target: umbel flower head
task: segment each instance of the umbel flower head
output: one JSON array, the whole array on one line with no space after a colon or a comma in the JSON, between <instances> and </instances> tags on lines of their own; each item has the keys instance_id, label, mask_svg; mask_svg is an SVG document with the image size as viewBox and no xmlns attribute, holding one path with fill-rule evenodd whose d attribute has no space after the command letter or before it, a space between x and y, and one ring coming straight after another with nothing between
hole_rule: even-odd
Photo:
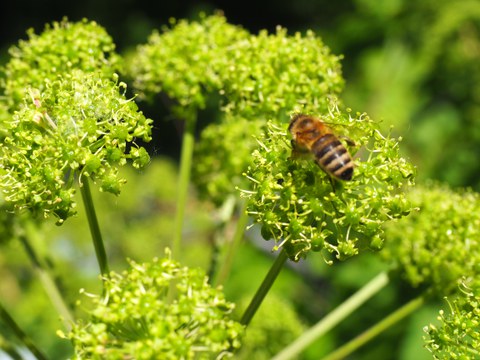
<instances>
[{"instance_id":1,"label":"umbel flower head","mask_svg":"<svg viewBox=\"0 0 480 360\"><path fill-rule=\"evenodd\" d=\"M105 279L106 297L93 297L94 308L90 312L89 321L76 323L67 337L74 343L76 359L172 359L218 359L231 357L231 352L240 347L240 338L243 333L243 326L229 317L235 305L226 301L221 291L210 287L202 270L183 267L169 258L155 259L149 263L140 264L130 261L130 269L120 274L112 273L109 278Z\"/></svg>"},{"instance_id":2,"label":"umbel flower head","mask_svg":"<svg viewBox=\"0 0 480 360\"><path fill-rule=\"evenodd\" d=\"M73 199L74 181L78 177L80 184L85 176L99 183L103 191L119 194L123 180L117 177L117 167L126 163L127 159L132 160L133 166L140 167L148 163L149 157L145 149L133 145L128 149L127 144L139 138L149 142L151 120L146 119L132 100L125 97L126 84L118 82L118 78L108 79L97 72L86 72L74 69L71 73L59 75L55 80L45 82L43 90L31 88L23 106L17 111L6 125L8 134L0 146L1 185L5 194L5 200L12 203L19 209L27 208L36 214L47 216L51 213L55 214L61 222L76 212Z\"/></svg>"},{"instance_id":3,"label":"umbel flower head","mask_svg":"<svg viewBox=\"0 0 480 360\"><path fill-rule=\"evenodd\" d=\"M321 251L326 261L331 262L330 254L334 254L336 258L342 260L357 254L365 248L376 250L382 248L384 240L383 223L407 215L410 211L411 207L403 192L406 187L413 185L414 167L400 157L398 140L381 134L377 129L377 125L364 114L353 115L340 111L333 102L331 112L319 116L340 135L345 135L354 142L354 146L345 145L354 158L355 167L352 180L343 182L331 179L329 175L322 171L312 159L292 159L291 137L287 132L287 125L280 126L270 123L265 134L257 139L259 146L252 154L253 162L246 174L252 185L251 189L243 190L242 194L248 198L248 212L256 223L261 224L261 234L267 240L273 239L275 243L274 249L284 248L291 260L297 261L312 251Z\"/></svg>"}]
</instances>

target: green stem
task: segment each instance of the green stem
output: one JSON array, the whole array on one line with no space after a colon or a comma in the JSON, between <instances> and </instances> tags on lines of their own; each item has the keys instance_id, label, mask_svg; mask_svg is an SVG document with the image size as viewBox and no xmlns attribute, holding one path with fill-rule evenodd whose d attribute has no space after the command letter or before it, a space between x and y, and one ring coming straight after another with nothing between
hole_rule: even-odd
<instances>
[{"instance_id":1,"label":"green stem","mask_svg":"<svg viewBox=\"0 0 480 360\"><path fill-rule=\"evenodd\" d=\"M217 274L217 268L219 263L219 259L221 251L222 245L224 242L223 240L224 224L216 227L211 235L211 249L210 262L207 274L207 276L211 285L215 285L216 283L215 279ZM222 239L219 238L222 237Z\"/></svg>"},{"instance_id":2,"label":"green stem","mask_svg":"<svg viewBox=\"0 0 480 360\"><path fill-rule=\"evenodd\" d=\"M232 242L226 240L225 234L227 226L232 222L233 216L238 199L232 195L228 195L224 201L221 207L216 210L214 217L216 220L216 225L212 232L211 239L212 249L208 277L211 285L217 285L218 269L219 264L224 264L225 258L225 251L230 248ZM223 260L219 261L220 257Z\"/></svg>"},{"instance_id":3,"label":"green stem","mask_svg":"<svg viewBox=\"0 0 480 360\"><path fill-rule=\"evenodd\" d=\"M240 323L248 327L248 325L258 309L266 295L270 289L281 270L288 257L285 251L286 250L282 250L270 269L256 293L250 303L242 317Z\"/></svg>"},{"instance_id":4,"label":"green stem","mask_svg":"<svg viewBox=\"0 0 480 360\"><path fill-rule=\"evenodd\" d=\"M424 296L419 296L401 307L379 322L355 338L322 359L323 360L335 360L344 358L390 327L410 314L424 304L425 300Z\"/></svg>"},{"instance_id":5,"label":"green stem","mask_svg":"<svg viewBox=\"0 0 480 360\"><path fill-rule=\"evenodd\" d=\"M28 335L21 329L1 303L0 304L0 317L3 321L13 332L17 337L30 351L37 359L42 360L46 360L47 358L36 346Z\"/></svg>"},{"instance_id":6,"label":"green stem","mask_svg":"<svg viewBox=\"0 0 480 360\"><path fill-rule=\"evenodd\" d=\"M227 279L229 275L232 265L234 257L239 245L243 238L248 221L248 215L246 211L246 203L247 202L243 201L240 207L239 213L239 217L236 225L235 232L232 239L229 243L226 256L223 261L219 272L214 285L223 285Z\"/></svg>"},{"instance_id":7,"label":"green stem","mask_svg":"<svg viewBox=\"0 0 480 360\"><path fill-rule=\"evenodd\" d=\"M194 145L194 135L196 120L196 116L192 116L185 120L185 127L182 144L180 164L180 170L178 186L177 205L175 221L175 227L172 248L172 254L177 257L180 250L182 237L184 217L190 179L191 167Z\"/></svg>"},{"instance_id":8,"label":"green stem","mask_svg":"<svg viewBox=\"0 0 480 360\"><path fill-rule=\"evenodd\" d=\"M40 261L33 247L30 243L26 236L20 235L19 239L32 263L35 271L45 291L62 319L66 330L69 331L74 320L69 309L65 303L57 285L50 275L44 263Z\"/></svg>"},{"instance_id":9,"label":"green stem","mask_svg":"<svg viewBox=\"0 0 480 360\"><path fill-rule=\"evenodd\" d=\"M87 178L83 178L83 183L81 187L80 186L83 201L88 221L93 242L97 259L102 277L108 277L109 273L109 268L106 253L95 210L90 189L89 182Z\"/></svg>"},{"instance_id":10,"label":"green stem","mask_svg":"<svg viewBox=\"0 0 480 360\"><path fill-rule=\"evenodd\" d=\"M272 360L283 360L292 359L316 340L339 323L384 287L388 284L389 279L387 273L382 272L344 302L315 325L304 333L296 340L274 357Z\"/></svg>"}]
</instances>

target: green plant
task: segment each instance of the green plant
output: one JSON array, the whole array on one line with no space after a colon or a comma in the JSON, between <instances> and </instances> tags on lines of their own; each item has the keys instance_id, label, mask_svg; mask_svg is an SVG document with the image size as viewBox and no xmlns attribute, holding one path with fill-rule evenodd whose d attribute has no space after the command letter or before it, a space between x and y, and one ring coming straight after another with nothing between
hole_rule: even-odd
<instances>
[{"instance_id":1,"label":"green plant","mask_svg":"<svg viewBox=\"0 0 480 360\"><path fill-rule=\"evenodd\" d=\"M2 128L7 134L1 146L2 181L6 199L20 209L26 208L38 215L46 216L52 213L58 217L60 223L75 213L72 197L74 192L73 183L77 177L81 184L83 176L101 182L101 189L118 195L123 180L117 178L117 166L125 164L127 158L132 159L134 166L140 167L148 163L149 157L144 148L134 148L126 154L126 145L137 137L149 141L151 120L146 119L132 100L125 98L126 84L119 81L115 72L118 68L119 56L115 54L113 42L104 29L93 22L83 21L75 24L65 21L47 26L42 35L35 35L31 29L28 33L29 39L10 49L11 59L4 68L3 90L10 115L3 120Z\"/></svg>"}]
</instances>

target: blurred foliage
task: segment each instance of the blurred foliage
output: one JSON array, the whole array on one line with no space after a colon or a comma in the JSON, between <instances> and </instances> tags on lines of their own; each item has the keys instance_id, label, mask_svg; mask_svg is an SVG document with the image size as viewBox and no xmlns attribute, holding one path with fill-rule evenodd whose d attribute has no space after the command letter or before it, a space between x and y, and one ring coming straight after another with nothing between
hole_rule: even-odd
<instances>
[{"instance_id":1,"label":"blurred foliage","mask_svg":"<svg viewBox=\"0 0 480 360\"><path fill-rule=\"evenodd\" d=\"M105 241L110 263L115 270L124 268L126 257L139 261L150 261L152 254L161 254L164 248L170 244L173 229L177 179L177 168L171 160L156 156L146 169L140 170L124 167L120 169L120 176L126 180L125 189L121 197L112 197L109 193L93 192L95 204ZM193 195L187 207L184 228L184 241L191 251L179 253L178 260L190 266L208 267L210 250L208 244L215 225L212 219L213 208L207 204L197 202ZM79 267L82 272L90 276L96 273L96 266L89 240L89 232L85 215L82 210L77 217L66 223L60 228L48 228L48 236L55 248L62 249L73 267ZM81 263L88 263L92 266L83 267Z\"/></svg>"},{"instance_id":2,"label":"blurred foliage","mask_svg":"<svg viewBox=\"0 0 480 360\"><path fill-rule=\"evenodd\" d=\"M372 0L353 0L354 10L339 16L333 29L320 31L335 51L345 53L349 60L344 64L348 84L344 98L353 107L369 113L372 117L385 120L385 126L393 124L396 131L404 136L406 150L420 169L419 175L420 179L432 178L441 180L455 186L471 186L480 191L480 165L476 158L477 149L480 142L480 43L480 3L474 0L442 1L389 1L381 4Z\"/></svg>"},{"instance_id":3,"label":"blurred foliage","mask_svg":"<svg viewBox=\"0 0 480 360\"><path fill-rule=\"evenodd\" d=\"M198 159L193 167L192 178L202 199L210 200L217 205L223 204L228 194L238 196L237 188L246 187L246 179L244 175L245 167L251 160L252 150L258 145L252 135L265 127L265 120L238 118L226 115L220 124L216 123L210 124L202 131L200 140L197 144L194 156Z\"/></svg>"},{"instance_id":4,"label":"blurred foliage","mask_svg":"<svg viewBox=\"0 0 480 360\"><path fill-rule=\"evenodd\" d=\"M480 354L480 346L478 334L480 319L478 288L480 247L480 237L478 231L480 224L480 194L469 189L452 190L448 186L430 182L414 189L409 195L412 202L419 209L393 226L389 225L386 232L389 239L388 246L382 254L393 263L400 276L412 286L420 288L424 292L437 298L447 297L450 310L447 315L442 309L438 318L441 323L441 327L431 324L425 330L428 334L425 345L432 352L435 359L477 359Z\"/></svg>"}]
</instances>

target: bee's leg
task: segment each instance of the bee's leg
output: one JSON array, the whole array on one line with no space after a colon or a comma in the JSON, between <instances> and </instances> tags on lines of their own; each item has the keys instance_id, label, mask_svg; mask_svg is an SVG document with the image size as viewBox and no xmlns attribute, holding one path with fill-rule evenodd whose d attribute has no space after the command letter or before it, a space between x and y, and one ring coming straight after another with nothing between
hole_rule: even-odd
<instances>
[{"instance_id":1,"label":"bee's leg","mask_svg":"<svg viewBox=\"0 0 480 360\"><path fill-rule=\"evenodd\" d=\"M332 191L335 193L336 193L336 189L340 189L343 188L343 182L336 179L331 176L329 176L329 180L332 187Z\"/></svg>"},{"instance_id":2,"label":"bee's leg","mask_svg":"<svg viewBox=\"0 0 480 360\"><path fill-rule=\"evenodd\" d=\"M333 193L336 193L336 188L339 181L330 176L328 176L330 184L331 184ZM330 202L332 206L336 213L338 213L337 207L333 201Z\"/></svg>"},{"instance_id":3,"label":"bee's leg","mask_svg":"<svg viewBox=\"0 0 480 360\"><path fill-rule=\"evenodd\" d=\"M328 176L329 180L330 183L332 187L332 190L335 194L336 190L336 186L335 186L337 182L332 176Z\"/></svg>"},{"instance_id":4,"label":"bee's leg","mask_svg":"<svg viewBox=\"0 0 480 360\"><path fill-rule=\"evenodd\" d=\"M338 137L344 140L345 140L345 141L348 145L353 147L357 145L356 144L353 140L348 137L344 135L339 135Z\"/></svg>"}]
</instances>

